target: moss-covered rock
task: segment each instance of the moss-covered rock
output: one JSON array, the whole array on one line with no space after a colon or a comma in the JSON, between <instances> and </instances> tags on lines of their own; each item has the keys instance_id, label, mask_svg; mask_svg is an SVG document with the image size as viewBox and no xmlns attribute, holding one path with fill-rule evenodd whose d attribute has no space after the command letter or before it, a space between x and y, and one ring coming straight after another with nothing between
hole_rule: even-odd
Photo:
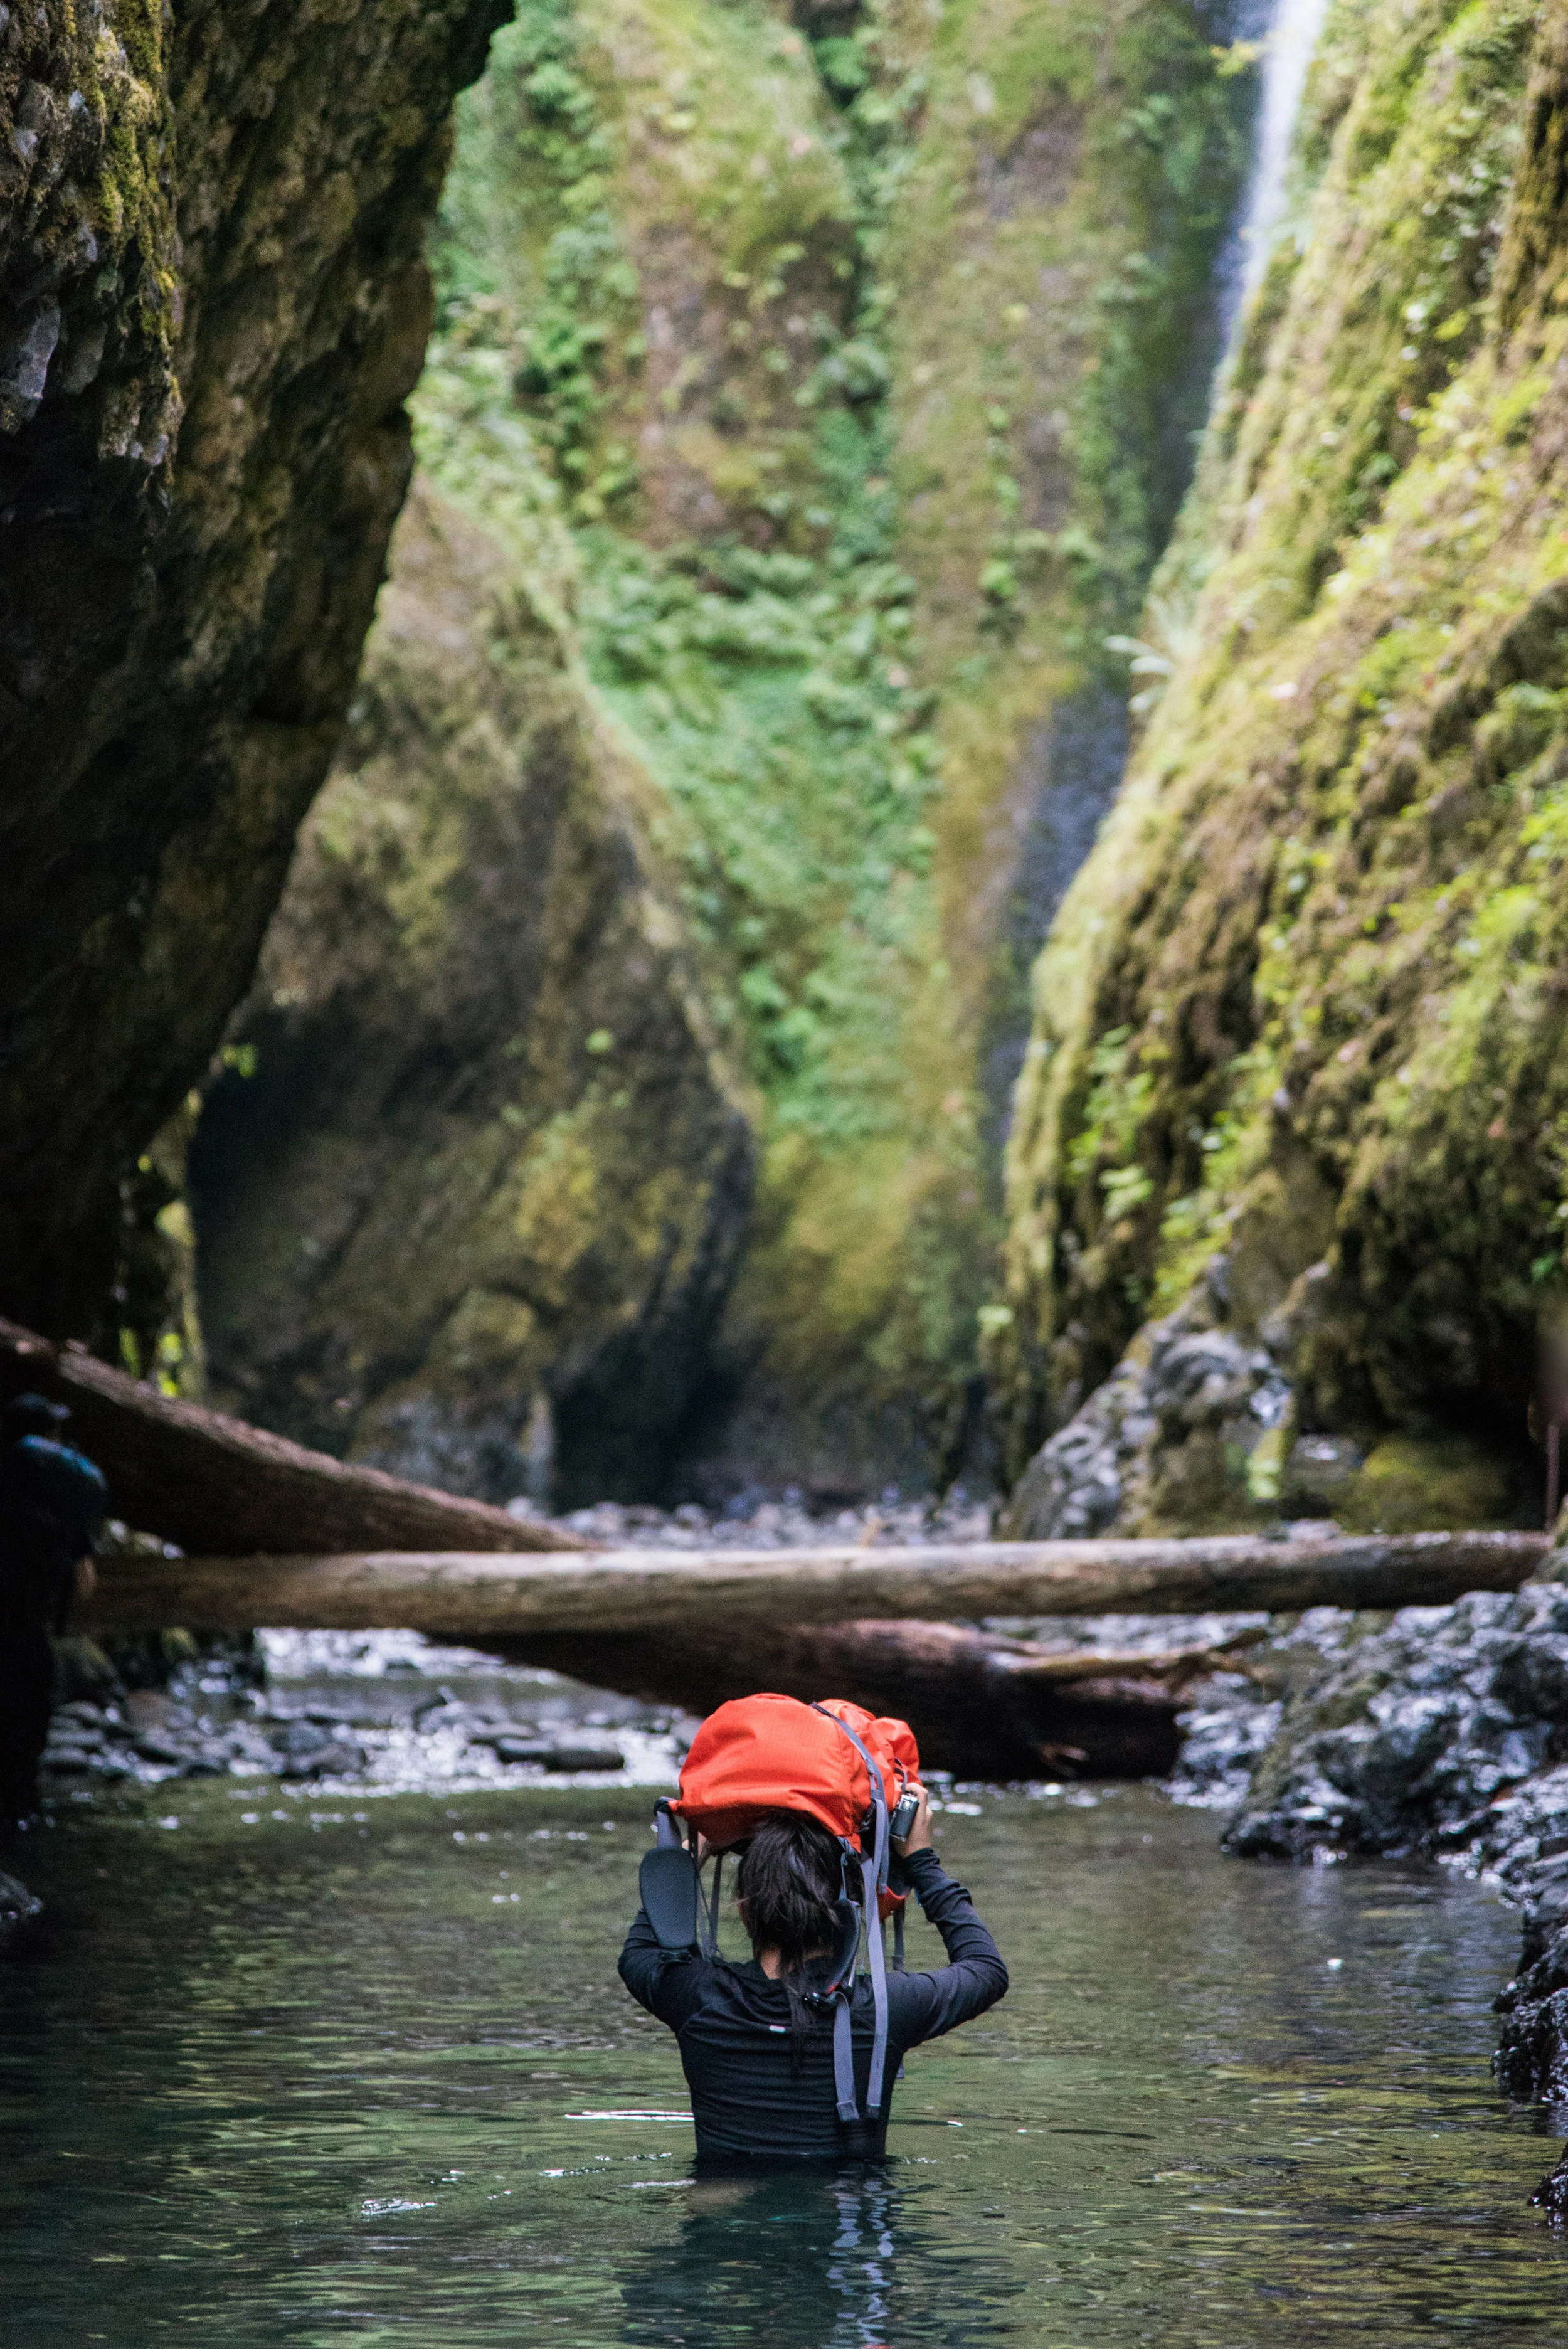
<instances>
[{"instance_id":1,"label":"moss-covered rock","mask_svg":"<svg viewBox=\"0 0 1568 2349\"><path fill-rule=\"evenodd\" d=\"M418 375L429 316L422 238L439 188L453 90L480 69L499 0L367 1L351 9L312 0L196 0L174 12L139 0L40 0L0 22L0 1295L25 1321L115 1346L120 1214L150 1137L199 1078L245 985L303 814L335 747L410 459L403 399Z\"/></svg>"},{"instance_id":2,"label":"moss-covered rock","mask_svg":"<svg viewBox=\"0 0 1568 2349\"><path fill-rule=\"evenodd\" d=\"M643 752L667 804L663 835L714 974L714 1012L763 1102L758 1206L716 1364L732 1403L719 1471L871 1487L960 1444L997 1226L995 1150L1026 1019L1021 973L1114 784L1123 737L1119 669L1102 638L1131 623L1180 496L1213 348L1212 266L1241 178L1251 82L1204 10L1173 0L1035 10L1023 0L963 0L937 14L905 0L803 14L756 0L526 0L464 107L435 255L443 311L431 378L491 366L491 424L526 419L582 554L583 645L595 688Z\"/></svg>"},{"instance_id":3,"label":"moss-covered rock","mask_svg":"<svg viewBox=\"0 0 1568 2349\"><path fill-rule=\"evenodd\" d=\"M1293 1389L1292 1426L1378 1446L1356 1483L1358 1523L1411 1510L1431 1524L1512 1513L1510 1458L1522 1453L1538 1315L1561 1299L1567 1195L1562 864L1568 854L1568 541L1563 535L1566 241L1557 159L1568 114L1568 19L1492 0L1462 8L1348 0L1332 14L1301 130L1294 230L1274 259L1210 432L1197 488L1158 589L1183 616L1187 643L1107 828L1035 973L1035 1021L1010 1162L1009 1288L994 1358L1010 1402L1016 1462L1111 1370L1140 1325L1223 1258L1232 1327L1264 1344ZM1459 1438L1492 1458L1449 1475L1405 1441Z\"/></svg>"},{"instance_id":4,"label":"moss-covered rock","mask_svg":"<svg viewBox=\"0 0 1568 2349\"><path fill-rule=\"evenodd\" d=\"M1392 1533L1495 1526L1509 1523L1519 1501L1509 1464L1480 1444L1451 1434L1440 1437L1394 1436L1377 1444L1336 1502L1335 1514L1346 1531Z\"/></svg>"},{"instance_id":5,"label":"moss-covered rock","mask_svg":"<svg viewBox=\"0 0 1568 2349\"><path fill-rule=\"evenodd\" d=\"M494 1499L528 1490L562 1504L656 1488L697 1385L748 1218L753 1150L745 1099L708 1017L701 972L646 834L653 793L635 759L597 717L559 625L532 595L525 523L499 498L489 532L428 483L417 483L394 540L393 564L335 771L309 817L224 1077L208 1100L191 1163L212 1390L252 1417L326 1448ZM571 561L536 512L533 555L558 591Z\"/></svg>"}]
</instances>

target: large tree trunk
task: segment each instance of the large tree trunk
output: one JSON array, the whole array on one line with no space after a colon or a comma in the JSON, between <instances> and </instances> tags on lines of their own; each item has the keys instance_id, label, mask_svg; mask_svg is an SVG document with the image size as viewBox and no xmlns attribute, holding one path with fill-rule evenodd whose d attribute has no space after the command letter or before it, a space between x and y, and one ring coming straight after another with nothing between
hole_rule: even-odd
<instances>
[{"instance_id":1,"label":"large tree trunk","mask_svg":"<svg viewBox=\"0 0 1568 2349\"><path fill-rule=\"evenodd\" d=\"M648 1634L557 1634L485 1643L511 1661L546 1666L598 1685L702 1713L730 1698L765 1689L810 1701L838 1695L910 1721L926 1764L976 1778L1139 1777L1168 1772L1179 1752L1178 1700L1154 1679L1107 1669L1088 1658L1053 1659L1043 1674L1026 1644L944 1623L870 1620L802 1629L751 1628L737 1636L662 1630Z\"/></svg>"},{"instance_id":2,"label":"large tree trunk","mask_svg":"<svg viewBox=\"0 0 1568 2349\"><path fill-rule=\"evenodd\" d=\"M114 1515L178 1544L224 1558L300 1549L454 1548L467 1552L583 1551L594 1547L552 1527L518 1522L502 1510L335 1460L223 1414L166 1397L72 1345L59 1346L0 1319L0 1398L35 1390L71 1406L70 1437L105 1471ZM191 1619L191 1609L177 1603L154 1619L160 1624ZM252 1613L247 1621L287 1619Z\"/></svg>"},{"instance_id":3,"label":"large tree trunk","mask_svg":"<svg viewBox=\"0 0 1568 2349\"><path fill-rule=\"evenodd\" d=\"M173 1623L219 1630L267 1624L351 1629L397 1625L477 1644L551 1633L734 1637L738 1633L874 1617L943 1619L1138 1612L1284 1611L1323 1604L1356 1609L1445 1603L1471 1589L1516 1589L1545 1554L1547 1537L1522 1533L1450 1533L1293 1543L1243 1537L1187 1540L991 1543L767 1551L607 1551L567 1560L424 1551L294 1557L106 1559L93 1618L107 1628L141 1629Z\"/></svg>"}]
</instances>

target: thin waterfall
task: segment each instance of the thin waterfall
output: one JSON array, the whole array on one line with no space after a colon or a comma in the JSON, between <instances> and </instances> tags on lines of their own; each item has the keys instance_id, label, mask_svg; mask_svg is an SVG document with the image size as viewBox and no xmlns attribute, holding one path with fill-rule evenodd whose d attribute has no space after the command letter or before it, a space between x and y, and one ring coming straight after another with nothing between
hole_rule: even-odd
<instances>
[{"instance_id":1,"label":"thin waterfall","mask_svg":"<svg viewBox=\"0 0 1568 2349\"><path fill-rule=\"evenodd\" d=\"M1261 282L1284 212L1287 171L1295 129L1308 72L1326 16L1328 0L1275 0L1275 5L1259 10L1256 28L1240 22L1236 37L1260 39L1264 49L1262 81L1252 160L1239 216L1215 266L1221 350L1229 351L1245 305Z\"/></svg>"},{"instance_id":2,"label":"thin waterfall","mask_svg":"<svg viewBox=\"0 0 1568 2349\"><path fill-rule=\"evenodd\" d=\"M1126 699L1105 685L1092 685L1057 708L1026 746L1020 823L1006 938L1012 968L1022 974L1033 963L1074 875L1087 855L1119 785L1130 733ZM1284 211L1286 178L1293 135L1308 70L1326 13L1327 0L1240 0L1227 11L1230 38L1257 41L1264 51L1252 158L1236 218L1216 260L1213 281L1213 360L1222 367L1247 298L1259 284ZM992 1033L983 1069L987 1148L996 1180L1016 1081L1027 1040L1027 1012L1019 1002Z\"/></svg>"}]
</instances>

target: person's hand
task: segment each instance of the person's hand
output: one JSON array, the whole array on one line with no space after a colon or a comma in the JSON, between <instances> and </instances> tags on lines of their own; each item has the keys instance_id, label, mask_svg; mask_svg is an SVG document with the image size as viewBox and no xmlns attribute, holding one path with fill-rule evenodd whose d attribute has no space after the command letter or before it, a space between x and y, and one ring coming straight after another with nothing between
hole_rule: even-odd
<instances>
[{"instance_id":1,"label":"person's hand","mask_svg":"<svg viewBox=\"0 0 1568 2349\"><path fill-rule=\"evenodd\" d=\"M917 1785L918 1806L914 1820L908 1835L893 1841L893 1850L904 1858L917 1850L931 1848L930 1797L926 1788Z\"/></svg>"}]
</instances>

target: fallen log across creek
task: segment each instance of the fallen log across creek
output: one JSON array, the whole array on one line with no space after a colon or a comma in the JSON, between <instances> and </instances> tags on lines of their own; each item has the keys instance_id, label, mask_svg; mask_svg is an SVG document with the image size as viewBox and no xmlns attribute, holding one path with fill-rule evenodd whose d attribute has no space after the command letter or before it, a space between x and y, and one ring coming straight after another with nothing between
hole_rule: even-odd
<instances>
[{"instance_id":1,"label":"fallen log across creek","mask_svg":"<svg viewBox=\"0 0 1568 2349\"><path fill-rule=\"evenodd\" d=\"M238 1558L108 1557L89 1619L95 1630L244 1630L262 1623L343 1630L400 1625L696 1713L762 1686L804 1698L836 1693L911 1720L929 1764L969 1777L1141 1776L1168 1771L1178 1753L1177 1684L1196 1671L1243 1662L1236 1653L1184 1646L1161 1656L1052 1654L1031 1643L931 1618L1295 1610L1320 1603L1357 1609L1444 1603L1472 1588L1515 1589L1544 1557L1543 1534L1461 1533L1286 1542L1242 1536L1186 1540L942 1545L757 1552L633 1549L568 1559L426 1552Z\"/></svg>"},{"instance_id":2,"label":"fallen log across creek","mask_svg":"<svg viewBox=\"0 0 1568 2349\"><path fill-rule=\"evenodd\" d=\"M946 1618L1295 1610L1318 1605L1384 1609L1449 1602L1470 1589L1514 1590L1544 1557L1547 1537L1523 1532L1457 1532L1289 1541L1242 1536L1180 1539L944 1544L762 1550L623 1549L562 1558L429 1550L238 1557L120 1557L105 1560L91 1619L96 1627L139 1630L178 1622L195 1630L238 1630L263 1624L346 1630L396 1625L474 1644L552 1633L645 1635L655 1629L722 1640L738 1631L877 1618Z\"/></svg>"},{"instance_id":3,"label":"fallen log across creek","mask_svg":"<svg viewBox=\"0 0 1568 2349\"><path fill-rule=\"evenodd\" d=\"M309 1547L322 1551L436 1547L469 1552L590 1551L595 1547L552 1526L518 1522L503 1510L335 1459L217 1412L168 1396L71 1344L61 1346L0 1319L0 1399L36 1391L71 1407L68 1436L105 1471L114 1516L191 1549L228 1557Z\"/></svg>"}]
</instances>

